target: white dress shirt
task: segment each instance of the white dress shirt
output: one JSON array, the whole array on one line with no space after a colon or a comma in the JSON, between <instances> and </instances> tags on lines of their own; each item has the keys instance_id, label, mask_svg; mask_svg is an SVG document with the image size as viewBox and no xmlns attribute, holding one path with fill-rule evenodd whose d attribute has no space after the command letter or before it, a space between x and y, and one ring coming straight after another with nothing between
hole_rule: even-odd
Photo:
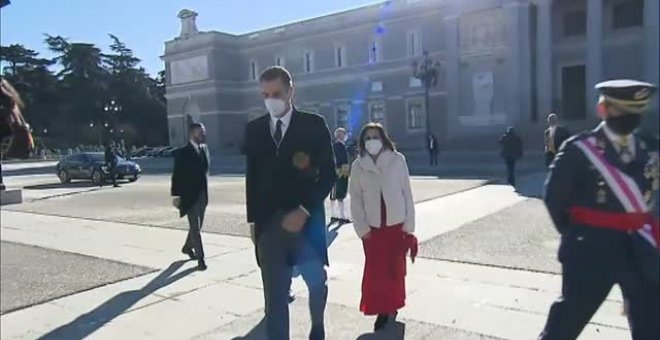
<instances>
[{"instance_id":1,"label":"white dress shirt","mask_svg":"<svg viewBox=\"0 0 660 340\"><path fill-rule=\"evenodd\" d=\"M610 129L605 122L602 122L601 125L607 138L609 139L618 153L621 153L622 141L626 143L631 156L634 158L635 156L635 140L633 134L631 134L624 136L617 134Z\"/></svg>"},{"instance_id":2,"label":"white dress shirt","mask_svg":"<svg viewBox=\"0 0 660 340\"><path fill-rule=\"evenodd\" d=\"M282 123L282 139L283 139L290 124L290 123L292 116L293 108L291 108L286 114L279 118L272 115L270 115L270 128L271 136L273 136L275 132L276 128L277 121L280 120Z\"/></svg>"}]
</instances>

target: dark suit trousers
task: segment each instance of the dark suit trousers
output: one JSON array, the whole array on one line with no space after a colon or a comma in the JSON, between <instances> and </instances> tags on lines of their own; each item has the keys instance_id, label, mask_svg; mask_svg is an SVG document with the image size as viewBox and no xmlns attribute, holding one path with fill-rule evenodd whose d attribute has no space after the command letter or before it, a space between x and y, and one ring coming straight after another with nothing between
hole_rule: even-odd
<instances>
[{"instance_id":1,"label":"dark suit trousers","mask_svg":"<svg viewBox=\"0 0 660 340\"><path fill-rule=\"evenodd\" d=\"M289 233L281 227L281 215L265 225L257 240L257 254L261 272L264 291L266 330L269 340L286 340L290 338L289 323L289 292L292 279L292 265L295 264L309 290L309 305L312 324L310 339L317 340L322 340L324 332L324 314L327 298L327 274L324 267L323 260L318 257L305 237L300 234ZM297 259L306 259L301 262Z\"/></svg>"},{"instance_id":2,"label":"dark suit trousers","mask_svg":"<svg viewBox=\"0 0 660 340\"><path fill-rule=\"evenodd\" d=\"M507 170L507 183L515 187L515 166L516 160L514 159L505 159L506 166Z\"/></svg>"},{"instance_id":3,"label":"dark suit trousers","mask_svg":"<svg viewBox=\"0 0 660 340\"><path fill-rule=\"evenodd\" d=\"M621 286L624 299L629 303L628 314L628 319L633 340L643 340L660 339L660 307L658 303L658 288L653 286L651 282L643 279L631 249L627 254L621 254L621 258L612 263L604 262L596 256L584 255L569 257L562 266L562 297L553 304L550 310L545 328L538 340L569 340L576 339L606 298L616 282Z\"/></svg>"},{"instance_id":4,"label":"dark suit trousers","mask_svg":"<svg viewBox=\"0 0 660 340\"><path fill-rule=\"evenodd\" d=\"M189 230L186 241L184 245L184 249L194 249L196 256L200 259L204 259L204 253L201 235L201 230L203 226L205 212L208 202L208 198L206 192L203 191L197 200L188 211L187 215L189 223Z\"/></svg>"}]
</instances>

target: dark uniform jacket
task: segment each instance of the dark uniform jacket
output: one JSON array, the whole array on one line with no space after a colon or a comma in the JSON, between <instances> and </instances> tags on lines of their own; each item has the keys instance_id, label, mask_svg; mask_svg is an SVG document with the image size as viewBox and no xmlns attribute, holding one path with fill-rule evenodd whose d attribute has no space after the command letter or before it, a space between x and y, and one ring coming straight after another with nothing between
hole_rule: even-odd
<instances>
[{"instance_id":1,"label":"dark uniform jacket","mask_svg":"<svg viewBox=\"0 0 660 340\"><path fill-rule=\"evenodd\" d=\"M601 175L574 142L595 136L597 148L603 150L605 159L611 164L632 178L638 185L648 207L655 208L654 200L658 189L658 160L650 155L650 147L637 136L635 138L635 158L631 163L624 164L614 146L607 137L601 126L594 130L570 137L560 150L550 168L550 173L545 186L545 202L551 217L562 238L558 256L561 262L586 260L613 266L621 255L630 251L634 240L627 232L572 223L569 213L571 207L583 207L607 212L622 213L626 212L624 208ZM656 256L651 262L658 261ZM657 210L654 215L657 219Z\"/></svg>"},{"instance_id":2,"label":"dark uniform jacket","mask_svg":"<svg viewBox=\"0 0 660 340\"><path fill-rule=\"evenodd\" d=\"M286 214L302 205L311 215L301 233L309 240L321 259L327 264L327 256L324 201L336 181L336 173L330 132L324 118L319 115L302 112L294 109L289 124L278 149L270 131L270 115L265 115L248 123L245 132L247 221L255 224L255 237L259 237L266 225L272 225L271 220L280 214Z\"/></svg>"},{"instance_id":3,"label":"dark uniform jacket","mask_svg":"<svg viewBox=\"0 0 660 340\"><path fill-rule=\"evenodd\" d=\"M191 143L175 151L174 169L171 180L171 195L180 197L181 202L179 206L180 216L184 217L199 198L201 194L208 194L208 181L207 176L209 167L208 158L208 152L205 145L201 144L199 153Z\"/></svg>"}]
</instances>

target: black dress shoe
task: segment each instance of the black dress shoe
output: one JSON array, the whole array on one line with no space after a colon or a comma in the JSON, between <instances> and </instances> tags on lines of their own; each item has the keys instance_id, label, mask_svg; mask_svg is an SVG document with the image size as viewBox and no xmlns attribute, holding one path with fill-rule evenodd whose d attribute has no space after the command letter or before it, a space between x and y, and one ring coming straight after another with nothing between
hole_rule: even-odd
<instances>
[{"instance_id":1,"label":"black dress shoe","mask_svg":"<svg viewBox=\"0 0 660 340\"><path fill-rule=\"evenodd\" d=\"M182 248L181 252L186 255L191 259L189 260L194 260L196 259L196 255L194 253L192 249L188 249L184 247L185 248Z\"/></svg>"},{"instance_id":2,"label":"black dress shoe","mask_svg":"<svg viewBox=\"0 0 660 340\"><path fill-rule=\"evenodd\" d=\"M207 268L207 266L204 260L203 259L199 259L201 260L198 260L198 270L201 271L205 271Z\"/></svg>"},{"instance_id":3,"label":"black dress shoe","mask_svg":"<svg viewBox=\"0 0 660 340\"><path fill-rule=\"evenodd\" d=\"M374 324L374 332L377 332L385 327L388 322L389 317L388 316L387 314L379 314Z\"/></svg>"}]
</instances>

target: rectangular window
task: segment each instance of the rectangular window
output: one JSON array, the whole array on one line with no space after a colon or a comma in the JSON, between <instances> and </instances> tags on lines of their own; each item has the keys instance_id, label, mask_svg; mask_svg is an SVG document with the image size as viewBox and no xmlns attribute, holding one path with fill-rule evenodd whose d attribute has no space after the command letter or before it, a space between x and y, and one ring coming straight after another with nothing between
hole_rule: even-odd
<instances>
[{"instance_id":1,"label":"rectangular window","mask_svg":"<svg viewBox=\"0 0 660 340\"><path fill-rule=\"evenodd\" d=\"M251 60L250 63L250 80L257 80L258 74L258 68L257 61L255 60Z\"/></svg>"},{"instance_id":2,"label":"rectangular window","mask_svg":"<svg viewBox=\"0 0 660 340\"><path fill-rule=\"evenodd\" d=\"M346 129L349 130L350 114L350 107L347 105L341 105L343 106L338 106L336 109L336 128L337 128L341 127Z\"/></svg>"},{"instance_id":3,"label":"rectangular window","mask_svg":"<svg viewBox=\"0 0 660 340\"><path fill-rule=\"evenodd\" d=\"M304 62L303 68L305 73L309 73L313 72L314 68L314 55L312 51L305 51L303 55L303 64Z\"/></svg>"},{"instance_id":4,"label":"rectangular window","mask_svg":"<svg viewBox=\"0 0 660 340\"><path fill-rule=\"evenodd\" d=\"M586 97L586 69L585 65L576 65L574 66L570 66L562 67L561 72L562 94L562 115L568 119L585 119L586 117L587 106Z\"/></svg>"},{"instance_id":5,"label":"rectangular window","mask_svg":"<svg viewBox=\"0 0 660 340\"><path fill-rule=\"evenodd\" d=\"M379 123L384 125L385 123L385 108L384 103L380 102L370 103L369 107L370 121L372 122Z\"/></svg>"},{"instance_id":6,"label":"rectangular window","mask_svg":"<svg viewBox=\"0 0 660 340\"><path fill-rule=\"evenodd\" d=\"M407 127L409 131L418 131L424 129L424 118L425 116L423 100L421 99L416 99L414 100L410 100L407 105Z\"/></svg>"},{"instance_id":7,"label":"rectangular window","mask_svg":"<svg viewBox=\"0 0 660 340\"><path fill-rule=\"evenodd\" d=\"M644 0L629 0L624 2L619 3L612 5L613 17L613 29L619 29L639 26L643 26L644 8Z\"/></svg>"},{"instance_id":8,"label":"rectangular window","mask_svg":"<svg viewBox=\"0 0 660 340\"><path fill-rule=\"evenodd\" d=\"M337 68L341 68L346 66L346 50L345 46L341 45L337 45L336 47L335 45L335 65Z\"/></svg>"},{"instance_id":9,"label":"rectangular window","mask_svg":"<svg viewBox=\"0 0 660 340\"><path fill-rule=\"evenodd\" d=\"M278 66L284 67L285 66L285 62L283 57L279 56L275 58L275 65Z\"/></svg>"},{"instance_id":10,"label":"rectangular window","mask_svg":"<svg viewBox=\"0 0 660 340\"><path fill-rule=\"evenodd\" d=\"M381 43L380 39L376 38L377 39L372 39L369 44L369 63L376 63L380 61L381 59L382 53L381 48Z\"/></svg>"},{"instance_id":11,"label":"rectangular window","mask_svg":"<svg viewBox=\"0 0 660 340\"><path fill-rule=\"evenodd\" d=\"M565 37L584 36L586 33L586 10L577 10L573 11L567 12L563 14L563 36Z\"/></svg>"},{"instance_id":12,"label":"rectangular window","mask_svg":"<svg viewBox=\"0 0 660 340\"><path fill-rule=\"evenodd\" d=\"M422 49L421 31L409 31L408 34L407 41L408 57L418 57L422 55Z\"/></svg>"}]
</instances>

